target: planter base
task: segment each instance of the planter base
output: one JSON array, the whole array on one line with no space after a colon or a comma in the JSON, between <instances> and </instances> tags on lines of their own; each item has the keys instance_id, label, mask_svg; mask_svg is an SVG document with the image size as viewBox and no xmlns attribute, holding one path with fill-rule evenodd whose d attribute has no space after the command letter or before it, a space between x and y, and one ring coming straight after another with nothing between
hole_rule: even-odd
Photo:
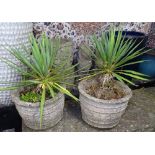
<instances>
[{"instance_id":1,"label":"planter base","mask_svg":"<svg viewBox=\"0 0 155 155\"><path fill-rule=\"evenodd\" d=\"M104 123L103 123L102 119L100 122L93 121L89 119L91 118L87 117L88 116L83 113L85 112L82 112L82 119L88 124L93 127L99 128L102 129L107 129L108 128L109 129L115 127L117 124L118 126L118 124L120 120L113 121L113 122L108 124Z\"/></svg>"},{"instance_id":2,"label":"planter base","mask_svg":"<svg viewBox=\"0 0 155 155\"><path fill-rule=\"evenodd\" d=\"M61 113L57 114L55 118L51 118L51 119L47 121L49 122L45 122L47 123L42 125L42 129L39 128L37 124L35 128L34 122L29 122L31 121L25 122L27 121L22 120L25 125L29 128L33 129L34 130L42 131L43 129L43 131L46 130L50 129L51 128L57 124L58 124L59 120L60 122L63 117L63 112L59 112Z\"/></svg>"},{"instance_id":3,"label":"planter base","mask_svg":"<svg viewBox=\"0 0 155 155\"><path fill-rule=\"evenodd\" d=\"M47 131L54 127L56 125L62 120L63 116L63 114L61 115L56 119L54 120L56 121L52 121L52 122L48 124L48 128L47 126L45 127L42 128L44 129L35 128L37 129L31 129L29 126L31 125L26 125L26 124L22 119L23 124L22 122L22 131L24 127L25 129L25 127L29 129L29 130L33 130L36 131L34 130L39 131Z\"/></svg>"}]
</instances>

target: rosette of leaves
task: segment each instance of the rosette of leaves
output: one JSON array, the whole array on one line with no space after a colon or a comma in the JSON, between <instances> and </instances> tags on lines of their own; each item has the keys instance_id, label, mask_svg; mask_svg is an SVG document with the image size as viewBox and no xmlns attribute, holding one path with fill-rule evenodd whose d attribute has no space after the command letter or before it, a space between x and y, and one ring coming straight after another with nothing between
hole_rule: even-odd
<instances>
[{"instance_id":1,"label":"rosette of leaves","mask_svg":"<svg viewBox=\"0 0 155 155\"><path fill-rule=\"evenodd\" d=\"M140 63L142 63L146 60L137 60L138 57L149 51L150 50L145 50L145 47L141 48L142 49L137 48L140 44L141 42L135 45L136 41L131 39L132 38L126 39L125 35L122 35L123 31L119 30L119 32L117 29L117 34L116 36L116 31L114 27L111 27L109 31L107 32L103 32L99 38L95 35L91 36L91 40L93 47L88 47L90 46L85 45L81 47L87 54L95 63L96 67L90 71L89 75L87 75L80 79L88 79L93 77L98 76L103 87L109 86L113 81L115 79L116 79L122 82L126 82L132 85L135 85L132 81L127 78L128 77L134 78L140 80L148 80L148 76L133 70L129 70L124 68L127 66L132 65Z\"/></svg>"}]
</instances>

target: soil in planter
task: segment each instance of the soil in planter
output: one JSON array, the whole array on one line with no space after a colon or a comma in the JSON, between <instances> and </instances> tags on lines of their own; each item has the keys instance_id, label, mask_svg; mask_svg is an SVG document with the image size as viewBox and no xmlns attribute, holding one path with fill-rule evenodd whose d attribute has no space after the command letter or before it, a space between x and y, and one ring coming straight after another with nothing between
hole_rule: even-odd
<instances>
[{"instance_id":1,"label":"soil in planter","mask_svg":"<svg viewBox=\"0 0 155 155\"><path fill-rule=\"evenodd\" d=\"M126 95L125 92L124 92L122 87L115 81L112 82L112 83L105 87L102 87L101 82L100 82L97 79L91 80L90 84L89 85L89 86L86 87L86 93L88 93L90 95L99 99L109 100L114 99L118 99L124 97Z\"/></svg>"},{"instance_id":2,"label":"soil in planter","mask_svg":"<svg viewBox=\"0 0 155 155\"><path fill-rule=\"evenodd\" d=\"M34 103L42 101L41 100L41 96L42 96L41 92L33 88L25 88L24 90L20 92L20 100L27 102L31 102ZM46 93L46 100L51 99L52 98L50 93L48 90ZM54 91L57 95L58 91L55 90Z\"/></svg>"}]
</instances>

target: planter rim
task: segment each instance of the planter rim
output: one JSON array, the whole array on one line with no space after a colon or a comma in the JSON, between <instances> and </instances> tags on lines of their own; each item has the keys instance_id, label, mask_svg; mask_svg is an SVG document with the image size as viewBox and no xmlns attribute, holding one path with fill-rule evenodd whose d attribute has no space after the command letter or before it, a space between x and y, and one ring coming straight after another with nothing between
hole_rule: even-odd
<instances>
[{"instance_id":1,"label":"planter rim","mask_svg":"<svg viewBox=\"0 0 155 155\"><path fill-rule=\"evenodd\" d=\"M19 95L20 90L16 90L18 91L13 92L11 95L12 100L14 103L24 107L39 107L40 106L40 102L34 102L36 103L28 102L20 100ZM45 104L47 105L53 103L53 104L60 98L64 95L65 94L63 94L59 92L55 97L47 100L45 100Z\"/></svg>"},{"instance_id":2,"label":"planter rim","mask_svg":"<svg viewBox=\"0 0 155 155\"><path fill-rule=\"evenodd\" d=\"M80 93L90 100L90 99L98 103L105 104L111 104L109 103L113 104L117 103L115 104L121 103L125 101L130 99L132 96L132 92L130 88L125 84L121 82L117 81L117 83L119 83L123 88L127 95L124 96L124 97L117 99L113 99L109 100L99 99L90 95L85 92L85 87L84 87L87 82L87 80L81 80L83 81L79 82L78 88Z\"/></svg>"}]
</instances>

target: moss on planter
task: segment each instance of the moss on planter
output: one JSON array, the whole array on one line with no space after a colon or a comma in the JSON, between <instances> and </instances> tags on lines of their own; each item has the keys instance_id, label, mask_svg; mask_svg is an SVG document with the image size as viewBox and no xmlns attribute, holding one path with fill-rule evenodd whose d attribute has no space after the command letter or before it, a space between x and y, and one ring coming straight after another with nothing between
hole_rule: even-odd
<instances>
[{"instance_id":1,"label":"moss on planter","mask_svg":"<svg viewBox=\"0 0 155 155\"><path fill-rule=\"evenodd\" d=\"M40 102L41 100L41 94L40 94L33 92L28 92L24 94L21 94L20 99L23 101L27 102L31 102L35 103L36 102Z\"/></svg>"},{"instance_id":2,"label":"moss on planter","mask_svg":"<svg viewBox=\"0 0 155 155\"><path fill-rule=\"evenodd\" d=\"M24 91L20 93L20 100L27 102L33 102L31 103L41 102L41 93L40 92L30 91ZM46 100L49 99L51 99L53 97L51 96L49 91L47 91L46 96ZM59 92L55 90L54 91L56 95L57 93Z\"/></svg>"}]
</instances>

